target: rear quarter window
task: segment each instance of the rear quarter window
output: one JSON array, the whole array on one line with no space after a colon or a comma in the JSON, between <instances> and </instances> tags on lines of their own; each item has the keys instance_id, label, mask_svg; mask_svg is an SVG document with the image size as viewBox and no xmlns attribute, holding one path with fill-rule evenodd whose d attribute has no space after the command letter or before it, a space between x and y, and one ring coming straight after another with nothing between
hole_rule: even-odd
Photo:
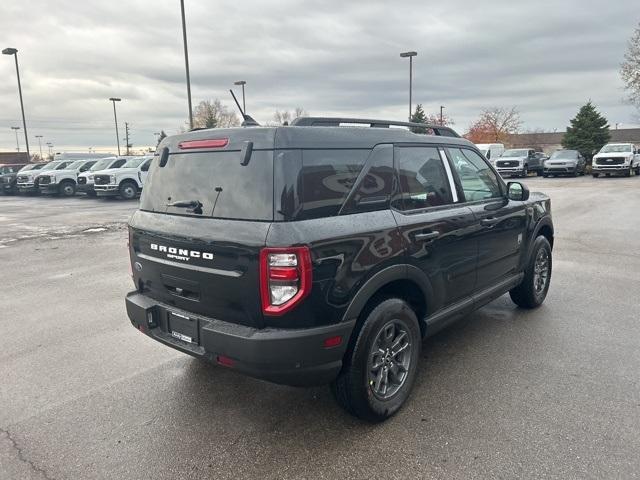
<instances>
[{"instance_id":1,"label":"rear quarter window","mask_svg":"<svg viewBox=\"0 0 640 480\"><path fill-rule=\"evenodd\" d=\"M302 155L302 168L298 178L298 190L300 197L300 206L301 210L297 218L302 219L320 218L334 216L338 213L348 194L354 185L357 177L370 151L369 149L332 150L303 150Z\"/></svg>"}]
</instances>

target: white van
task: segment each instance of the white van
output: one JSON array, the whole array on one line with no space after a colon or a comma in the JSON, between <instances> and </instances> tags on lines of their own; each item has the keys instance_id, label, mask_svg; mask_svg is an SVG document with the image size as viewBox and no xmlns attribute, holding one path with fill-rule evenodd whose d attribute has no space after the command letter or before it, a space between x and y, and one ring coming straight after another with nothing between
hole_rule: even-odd
<instances>
[{"instance_id":1,"label":"white van","mask_svg":"<svg viewBox=\"0 0 640 480\"><path fill-rule=\"evenodd\" d=\"M502 155L505 150L504 145L499 143L492 143L490 144L476 144L476 146L485 157L488 160L493 164L496 158Z\"/></svg>"}]
</instances>

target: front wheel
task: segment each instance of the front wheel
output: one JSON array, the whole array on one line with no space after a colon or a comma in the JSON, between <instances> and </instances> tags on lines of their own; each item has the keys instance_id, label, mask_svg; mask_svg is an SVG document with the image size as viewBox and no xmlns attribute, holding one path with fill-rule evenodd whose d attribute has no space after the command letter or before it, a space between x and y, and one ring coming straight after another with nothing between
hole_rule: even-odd
<instances>
[{"instance_id":1,"label":"front wheel","mask_svg":"<svg viewBox=\"0 0 640 480\"><path fill-rule=\"evenodd\" d=\"M543 176L543 171L541 170L537 170L536 172L536 176Z\"/></svg>"},{"instance_id":2,"label":"front wheel","mask_svg":"<svg viewBox=\"0 0 640 480\"><path fill-rule=\"evenodd\" d=\"M592 177L594 178L598 178L599 177L599 173L592 173Z\"/></svg>"},{"instance_id":3,"label":"front wheel","mask_svg":"<svg viewBox=\"0 0 640 480\"><path fill-rule=\"evenodd\" d=\"M71 197L75 195L76 191L76 185L71 181L65 181L60 185L59 190L59 194L62 196L67 197Z\"/></svg>"},{"instance_id":4,"label":"front wheel","mask_svg":"<svg viewBox=\"0 0 640 480\"><path fill-rule=\"evenodd\" d=\"M398 298L389 298L378 303L367 315L359 330L354 332L351 344L345 356L342 370L338 377L332 384L332 390L338 403L350 413L362 419L372 422L381 422L395 414L402 406L409 395L415 380L422 339L416 315L409 305L403 300Z\"/></svg>"},{"instance_id":5,"label":"front wheel","mask_svg":"<svg viewBox=\"0 0 640 480\"><path fill-rule=\"evenodd\" d=\"M523 308L531 309L540 306L544 301L547 295L550 284L552 269L552 252L550 244L546 237L540 235L535 239L530 260L525 270L522 282L516 287L509 291L512 300L515 304Z\"/></svg>"},{"instance_id":6,"label":"front wheel","mask_svg":"<svg viewBox=\"0 0 640 480\"><path fill-rule=\"evenodd\" d=\"M119 189L119 193L122 198L128 200L135 198L137 191L137 185L133 182L129 181L125 181L120 185Z\"/></svg>"},{"instance_id":7,"label":"front wheel","mask_svg":"<svg viewBox=\"0 0 640 480\"><path fill-rule=\"evenodd\" d=\"M529 172L528 173L528 169L529 168L525 167L522 172L521 177L527 177Z\"/></svg>"}]
</instances>

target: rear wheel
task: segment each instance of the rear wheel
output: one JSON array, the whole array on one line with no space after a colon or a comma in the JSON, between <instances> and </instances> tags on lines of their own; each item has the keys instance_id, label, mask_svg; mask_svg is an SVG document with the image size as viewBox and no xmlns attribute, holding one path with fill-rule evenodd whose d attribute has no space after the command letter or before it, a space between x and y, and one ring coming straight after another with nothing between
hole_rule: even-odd
<instances>
[{"instance_id":1,"label":"rear wheel","mask_svg":"<svg viewBox=\"0 0 640 480\"><path fill-rule=\"evenodd\" d=\"M516 287L509 292L513 302L520 307L529 309L536 308L544 302L549 289L552 270L552 253L550 244L546 237L541 235L536 238L534 243L530 260L525 270L522 282Z\"/></svg>"},{"instance_id":2,"label":"rear wheel","mask_svg":"<svg viewBox=\"0 0 640 480\"><path fill-rule=\"evenodd\" d=\"M59 194L62 196L67 197L71 197L75 195L76 191L76 186L74 182L68 180L62 182L59 187Z\"/></svg>"},{"instance_id":3,"label":"rear wheel","mask_svg":"<svg viewBox=\"0 0 640 480\"><path fill-rule=\"evenodd\" d=\"M137 191L137 186L134 182L130 181L125 181L120 185L119 189L119 193L121 198L129 200L135 198Z\"/></svg>"},{"instance_id":4,"label":"rear wheel","mask_svg":"<svg viewBox=\"0 0 640 480\"><path fill-rule=\"evenodd\" d=\"M336 380L332 383L332 390L339 404L353 415L371 422L380 422L394 415L402 406L409 395L415 379L420 352L422 339L416 315L409 305L403 300L398 298L389 298L378 303L367 315L359 330L353 334L352 342L345 356L343 369Z\"/></svg>"}]
</instances>

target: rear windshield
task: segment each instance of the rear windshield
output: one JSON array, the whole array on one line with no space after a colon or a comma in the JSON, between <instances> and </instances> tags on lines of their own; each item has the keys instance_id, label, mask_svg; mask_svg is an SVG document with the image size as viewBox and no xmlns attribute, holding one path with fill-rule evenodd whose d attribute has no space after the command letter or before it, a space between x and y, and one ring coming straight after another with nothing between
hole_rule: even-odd
<instances>
[{"instance_id":1,"label":"rear windshield","mask_svg":"<svg viewBox=\"0 0 640 480\"><path fill-rule=\"evenodd\" d=\"M253 152L248 166L241 165L240 151L230 151L172 154L164 167L159 167L158 162L154 161L143 190L140 207L142 210L172 214L231 219L239 219L273 221L273 150ZM198 209L169 205L178 202L199 202L202 206Z\"/></svg>"}]
</instances>

